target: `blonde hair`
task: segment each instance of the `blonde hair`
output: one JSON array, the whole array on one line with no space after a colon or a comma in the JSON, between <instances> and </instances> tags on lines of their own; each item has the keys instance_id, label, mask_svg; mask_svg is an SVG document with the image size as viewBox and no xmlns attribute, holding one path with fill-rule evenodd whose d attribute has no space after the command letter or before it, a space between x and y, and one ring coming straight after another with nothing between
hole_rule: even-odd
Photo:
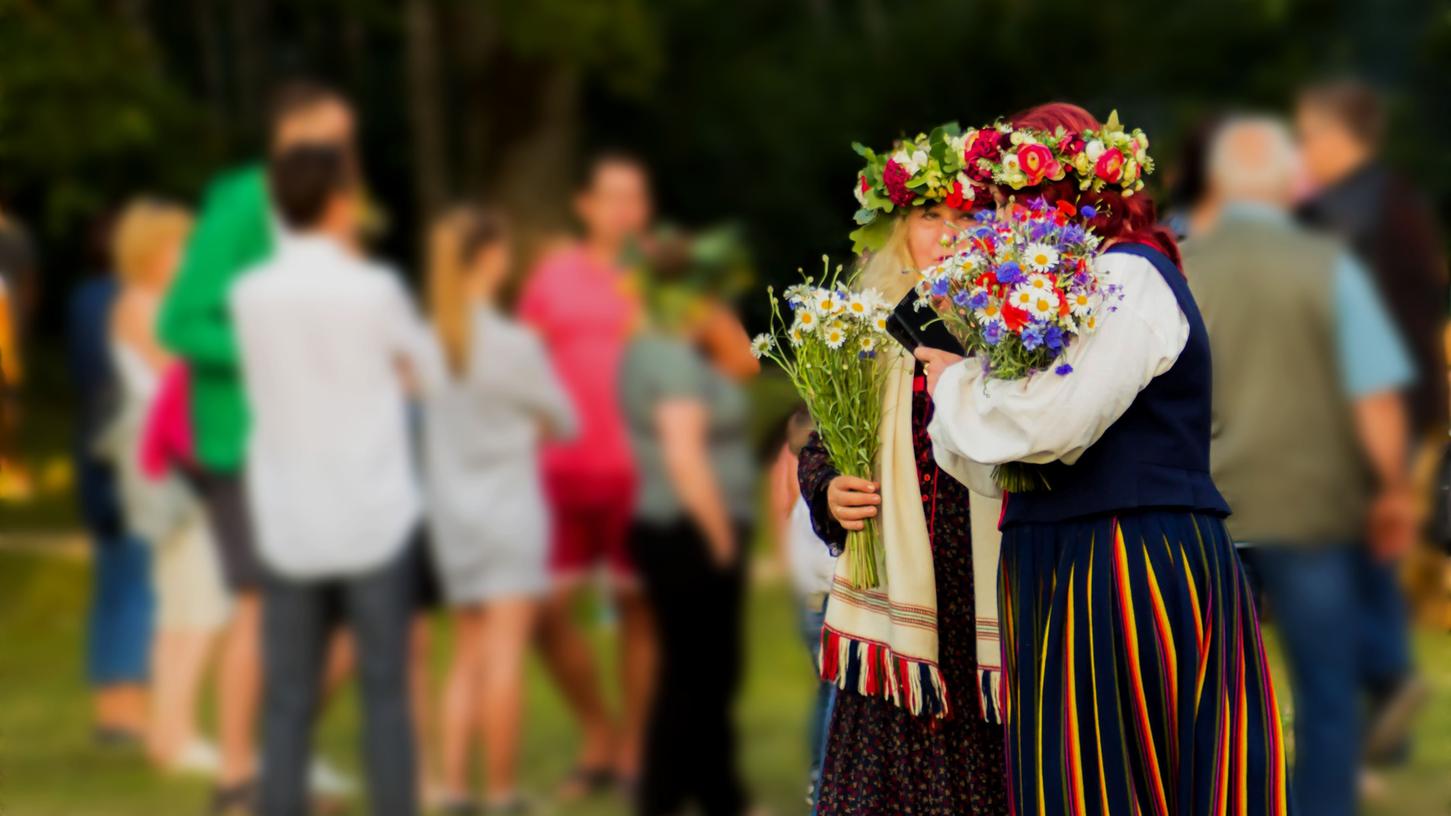
<instances>
[{"instance_id":1,"label":"blonde hair","mask_svg":"<svg viewBox=\"0 0 1451 816\"><path fill-rule=\"evenodd\" d=\"M137 199L126 205L116 223L111 240L112 257L117 275L124 285L145 285L159 253L170 247L184 242L191 230L193 223L192 215L184 207L154 199Z\"/></svg>"},{"instance_id":2,"label":"blonde hair","mask_svg":"<svg viewBox=\"0 0 1451 816\"><path fill-rule=\"evenodd\" d=\"M879 249L863 257L859 262L856 283L858 289L874 288L893 304L900 299L917 283L917 270L908 248L908 216L904 213L893 216L894 220L889 237Z\"/></svg>"},{"instance_id":3,"label":"blonde hair","mask_svg":"<svg viewBox=\"0 0 1451 816\"><path fill-rule=\"evenodd\" d=\"M478 207L465 205L450 209L434 222L429 235L427 292L431 319L442 346L448 367L456 378L467 372L471 334L470 305L466 292L466 280L471 264L482 250L504 239L506 227L505 222L499 215Z\"/></svg>"}]
</instances>

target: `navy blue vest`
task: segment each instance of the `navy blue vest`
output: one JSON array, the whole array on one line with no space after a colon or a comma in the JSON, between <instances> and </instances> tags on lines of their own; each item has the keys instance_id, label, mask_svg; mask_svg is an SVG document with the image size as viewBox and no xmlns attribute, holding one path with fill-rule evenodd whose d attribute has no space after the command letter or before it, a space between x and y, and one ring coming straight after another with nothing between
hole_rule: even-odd
<instances>
[{"instance_id":1,"label":"navy blue vest","mask_svg":"<svg viewBox=\"0 0 1451 816\"><path fill-rule=\"evenodd\" d=\"M1124 243L1106 251L1132 254L1150 261L1171 288L1190 326L1185 348L1172 367L1142 390L1127 410L1073 466L1058 462L1042 466L1051 488L1011 494L1005 503L1002 525L1053 522L1148 508L1179 509L1228 515L1230 509L1213 483L1210 471L1211 389L1212 377L1210 349L1206 328L1183 274L1166 255L1148 246Z\"/></svg>"}]
</instances>

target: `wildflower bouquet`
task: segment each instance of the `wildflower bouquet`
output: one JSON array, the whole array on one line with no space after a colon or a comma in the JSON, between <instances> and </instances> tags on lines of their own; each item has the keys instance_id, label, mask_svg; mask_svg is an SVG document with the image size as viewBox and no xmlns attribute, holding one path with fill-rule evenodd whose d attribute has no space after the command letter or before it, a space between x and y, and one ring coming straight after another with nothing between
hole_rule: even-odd
<instances>
[{"instance_id":1,"label":"wildflower bouquet","mask_svg":"<svg viewBox=\"0 0 1451 816\"><path fill-rule=\"evenodd\" d=\"M889 341L886 332L889 303L874 289L852 292L840 281L841 265L832 273L828 258L822 257L826 275L819 285L809 277L785 290L789 326L771 289L772 331L757 336L751 345L754 356L770 358L786 372L816 422L818 433L834 466L840 473L870 480L878 455L884 369L875 362L879 345ZM848 580L859 589L879 586L880 536L876 519L867 519L863 530L848 532L845 551Z\"/></svg>"},{"instance_id":2,"label":"wildflower bouquet","mask_svg":"<svg viewBox=\"0 0 1451 816\"><path fill-rule=\"evenodd\" d=\"M1096 215L1089 205L1080 209L1066 200L1052 206L1039 197L1024 205L1013 202L997 210L979 212L975 223L960 235L957 252L923 272L917 290L992 379L1015 380L1051 370L1055 376L1069 376L1072 366L1059 360L1074 338L1094 331L1104 310L1109 311L1121 296L1116 285L1099 280L1091 265L1101 240L1078 221ZM993 477L1002 488L1018 492L1048 486L1039 469L1021 462L997 466Z\"/></svg>"}]
</instances>

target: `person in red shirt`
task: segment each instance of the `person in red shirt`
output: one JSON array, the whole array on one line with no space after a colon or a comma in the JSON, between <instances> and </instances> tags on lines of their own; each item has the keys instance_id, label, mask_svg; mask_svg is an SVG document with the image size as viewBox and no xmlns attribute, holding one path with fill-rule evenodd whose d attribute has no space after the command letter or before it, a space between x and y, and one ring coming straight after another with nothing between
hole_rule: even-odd
<instances>
[{"instance_id":1,"label":"person in red shirt","mask_svg":"<svg viewBox=\"0 0 1451 816\"><path fill-rule=\"evenodd\" d=\"M569 799L636 778L653 666L654 649L649 614L626 546L636 480L617 392L617 376L625 345L638 320L638 307L619 259L628 244L644 235L653 214L649 178L645 164L630 155L614 152L597 155L587 166L573 204L584 233L581 241L547 254L530 276L519 301L519 318L539 332L579 416L580 432L572 441L553 444L543 452L544 478L553 518L550 564L556 587L539 624L542 654L580 725L584 737L577 765L560 794ZM609 577L620 634L623 711L618 727L605 707L589 646L572 617L573 602L591 575L602 565Z\"/></svg>"}]
</instances>

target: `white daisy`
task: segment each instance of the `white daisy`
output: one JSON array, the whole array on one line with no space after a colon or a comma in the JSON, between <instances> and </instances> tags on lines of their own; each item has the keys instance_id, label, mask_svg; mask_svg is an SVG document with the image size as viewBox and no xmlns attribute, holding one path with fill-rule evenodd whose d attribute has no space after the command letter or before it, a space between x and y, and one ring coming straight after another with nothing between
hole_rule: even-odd
<instances>
[{"instance_id":1,"label":"white daisy","mask_svg":"<svg viewBox=\"0 0 1451 816\"><path fill-rule=\"evenodd\" d=\"M887 331L888 319L888 313L884 311L877 311L872 318L872 326L876 331L884 333Z\"/></svg>"},{"instance_id":2,"label":"white daisy","mask_svg":"<svg viewBox=\"0 0 1451 816\"><path fill-rule=\"evenodd\" d=\"M826 327L824 336L824 340L827 346L832 349L839 349L845 343L846 337L846 330L844 325L834 322Z\"/></svg>"},{"instance_id":3,"label":"white daisy","mask_svg":"<svg viewBox=\"0 0 1451 816\"><path fill-rule=\"evenodd\" d=\"M980 323L984 324L999 319L1001 311L1000 304L995 300L989 299L988 303L974 311Z\"/></svg>"},{"instance_id":4,"label":"white daisy","mask_svg":"<svg viewBox=\"0 0 1451 816\"><path fill-rule=\"evenodd\" d=\"M756 359L760 359L768 353L774 346L774 339L768 334L758 334L752 341L751 346L751 353Z\"/></svg>"},{"instance_id":5,"label":"white daisy","mask_svg":"<svg viewBox=\"0 0 1451 816\"><path fill-rule=\"evenodd\" d=\"M864 320L868 318L873 310L874 305L865 293L859 293L852 296L848 299L845 307L845 311L855 318Z\"/></svg>"},{"instance_id":6,"label":"white daisy","mask_svg":"<svg viewBox=\"0 0 1451 816\"><path fill-rule=\"evenodd\" d=\"M1056 315L1059 309L1060 300L1057 292L1050 288L1046 290L1035 290L1034 295L1028 307L1028 311L1035 317L1042 319L1047 319Z\"/></svg>"},{"instance_id":7,"label":"white daisy","mask_svg":"<svg viewBox=\"0 0 1451 816\"><path fill-rule=\"evenodd\" d=\"M784 295L785 299L789 304L796 305L800 305L807 302L811 298L812 288L809 283L799 283L790 286L785 289Z\"/></svg>"},{"instance_id":8,"label":"white daisy","mask_svg":"<svg viewBox=\"0 0 1451 816\"><path fill-rule=\"evenodd\" d=\"M798 347L804 342L804 338L800 324L791 327L788 333L788 340L793 347Z\"/></svg>"},{"instance_id":9,"label":"white daisy","mask_svg":"<svg viewBox=\"0 0 1451 816\"><path fill-rule=\"evenodd\" d=\"M818 289L813 293L812 308L822 317L830 316L841 312L845 307L844 299L838 292L828 289Z\"/></svg>"},{"instance_id":10,"label":"white daisy","mask_svg":"<svg viewBox=\"0 0 1451 816\"><path fill-rule=\"evenodd\" d=\"M1053 291L1054 287L1052 279L1045 275L1039 274L1033 274L1028 276L1027 280L1022 285L1028 287L1037 292Z\"/></svg>"},{"instance_id":11,"label":"white daisy","mask_svg":"<svg viewBox=\"0 0 1451 816\"><path fill-rule=\"evenodd\" d=\"M802 333L808 333L813 331L817 326L820 321L818 316L812 309L801 309L796 314L796 318L792 329Z\"/></svg>"},{"instance_id":12,"label":"white daisy","mask_svg":"<svg viewBox=\"0 0 1451 816\"><path fill-rule=\"evenodd\" d=\"M1028 266L1039 272L1047 272L1056 266L1059 260L1059 252L1054 248L1042 243L1034 243L1027 246L1022 255L1023 259Z\"/></svg>"},{"instance_id":13,"label":"white daisy","mask_svg":"<svg viewBox=\"0 0 1451 816\"><path fill-rule=\"evenodd\" d=\"M1080 318L1090 314L1093 309L1093 298L1087 291L1080 291L1068 294L1068 300L1071 313L1075 316Z\"/></svg>"},{"instance_id":14,"label":"white daisy","mask_svg":"<svg viewBox=\"0 0 1451 816\"><path fill-rule=\"evenodd\" d=\"M1025 310L1030 310L1034 300L1038 294L1037 290L1025 283L1019 285L1011 291L1008 300L1010 304L1017 308Z\"/></svg>"},{"instance_id":15,"label":"white daisy","mask_svg":"<svg viewBox=\"0 0 1451 816\"><path fill-rule=\"evenodd\" d=\"M866 353L874 352L876 347L876 338L872 335L868 334L861 337L859 343L861 352Z\"/></svg>"}]
</instances>

